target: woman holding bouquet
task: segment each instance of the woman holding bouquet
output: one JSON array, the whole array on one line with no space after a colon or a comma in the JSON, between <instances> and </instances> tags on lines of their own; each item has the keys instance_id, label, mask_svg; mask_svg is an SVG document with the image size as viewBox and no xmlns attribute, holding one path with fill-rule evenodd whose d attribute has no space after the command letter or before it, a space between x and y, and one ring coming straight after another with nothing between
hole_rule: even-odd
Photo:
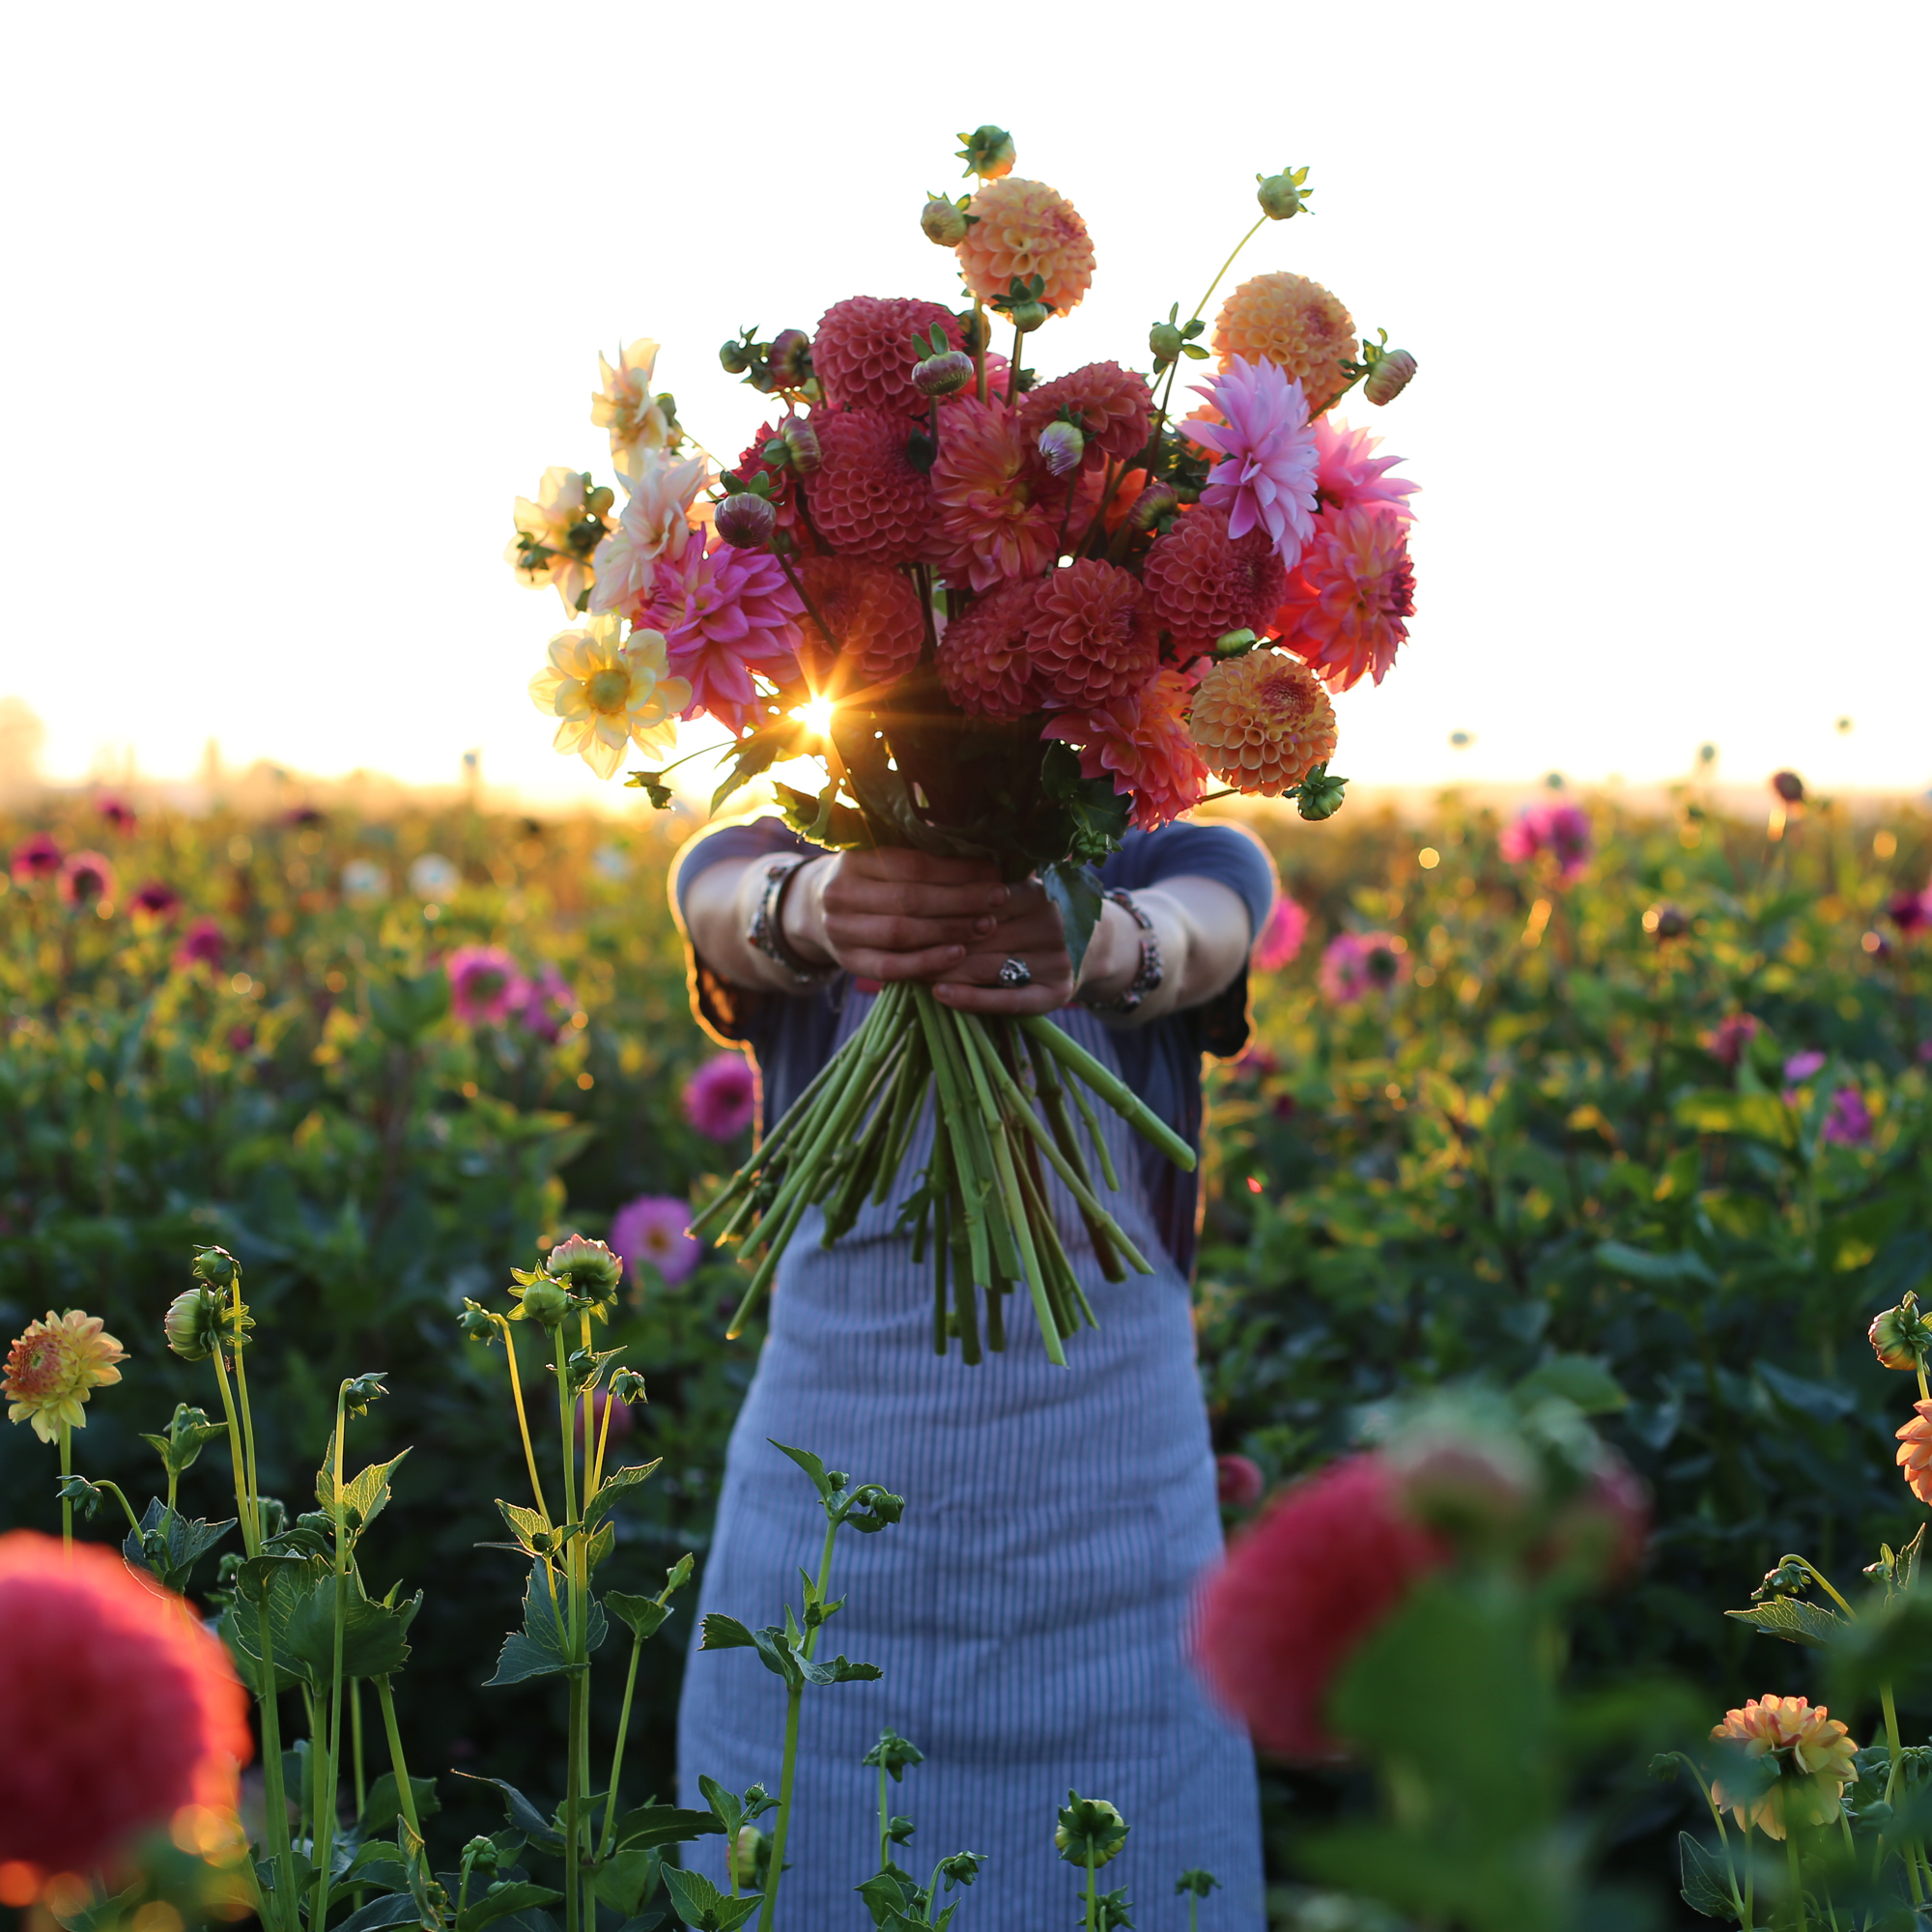
<instances>
[{"instance_id":1,"label":"woman holding bouquet","mask_svg":"<svg viewBox=\"0 0 1932 1932\"><path fill-rule=\"evenodd\" d=\"M1099 1321L1054 1368L1033 1324L1012 1322L1007 1349L971 1373L934 1353L928 1267L915 1263L893 1200L825 1251L814 1209L781 1263L767 1343L734 1434L700 1609L767 1624L816 1555L824 1521L809 1487L767 1438L799 1445L906 1498L904 1520L887 1534L840 1542L837 1648L885 1673L805 1700L784 1917L807 1932L860 1922L852 1884L876 1866L876 1776L860 1762L888 1725L920 1747L925 1762L894 1795L919 1832L898 1861L923 1873L956 1851L988 1855L968 1918L1017 1932L1073 1914L1078 1882L1056 1858L1052 1823L1069 1788L1115 1804L1132 1829L1107 1884L1127 1887L1143 1930L1183 1922L1175 1879L1203 1866L1222 1881L1211 1926L1256 1932L1264 1923L1258 1803L1250 1746L1206 1700L1183 1656L1194 1581L1221 1548L1214 1465L1195 1364L1189 1300L1198 1182L1101 1110L1121 1190L1107 1205L1156 1272L1106 1281L1072 1201L1054 1183L1054 1218ZM991 864L895 850L825 854L768 818L707 832L686 849L673 879L701 1019L758 1058L767 1122L776 1120L863 1020L879 981L922 980L959 1011L1049 1014L1197 1147L1201 1123L1200 1054L1236 1052L1245 1039L1246 954L1272 903L1273 870L1257 840L1231 826L1179 824L1129 837L1101 871L1109 899L1076 977L1057 912L1037 884L1001 885ZM692 1652L679 1727L686 1804L701 1769L729 1786L775 1785L782 1749L783 1686L731 1659ZM926 1159L928 1122L902 1164L911 1176ZM708 1840L698 1861L723 1867Z\"/></svg>"}]
</instances>

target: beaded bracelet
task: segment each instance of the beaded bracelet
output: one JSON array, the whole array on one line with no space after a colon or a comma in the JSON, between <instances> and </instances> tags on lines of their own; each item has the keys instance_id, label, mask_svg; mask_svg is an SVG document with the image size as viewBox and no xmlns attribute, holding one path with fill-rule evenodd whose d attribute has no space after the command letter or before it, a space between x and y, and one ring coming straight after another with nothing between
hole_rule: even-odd
<instances>
[{"instance_id":1,"label":"beaded bracelet","mask_svg":"<svg viewBox=\"0 0 1932 1932\"><path fill-rule=\"evenodd\" d=\"M1103 897L1121 906L1134 922L1140 932L1140 951L1137 971L1124 992L1115 999L1105 1001L1081 999L1080 1004L1098 1013L1131 1013L1141 1005L1146 996L1158 988L1163 980L1162 959L1152 920L1135 902L1127 892L1116 889L1107 891Z\"/></svg>"},{"instance_id":2,"label":"beaded bracelet","mask_svg":"<svg viewBox=\"0 0 1932 1932\"><path fill-rule=\"evenodd\" d=\"M837 977L839 970L836 963L816 967L801 959L783 939L781 921L782 897L793 876L811 861L809 855L775 860L766 867L766 881L745 938L752 948L773 961L801 988L824 985Z\"/></svg>"}]
</instances>

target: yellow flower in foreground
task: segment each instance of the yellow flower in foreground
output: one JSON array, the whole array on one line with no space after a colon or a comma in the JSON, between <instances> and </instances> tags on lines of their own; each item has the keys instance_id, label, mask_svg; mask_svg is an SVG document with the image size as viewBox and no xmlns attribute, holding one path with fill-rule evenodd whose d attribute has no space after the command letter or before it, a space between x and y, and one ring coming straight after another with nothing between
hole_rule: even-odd
<instances>
[{"instance_id":1,"label":"yellow flower in foreground","mask_svg":"<svg viewBox=\"0 0 1932 1932\"><path fill-rule=\"evenodd\" d=\"M1783 1840L1789 1823L1819 1828L1838 1818L1843 1787L1859 1778L1854 1760L1858 1747L1843 1722L1830 1719L1826 1706L1811 1707L1805 1698L1766 1696L1727 1712L1724 1721L1712 1729L1712 1740L1732 1744L1750 1759L1773 1757L1777 1774L1767 1789L1752 1796L1735 1797L1726 1793L1720 1778L1713 1780L1712 1797L1719 1808L1730 1808L1742 1830L1755 1825L1773 1839Z\"/></svg>"},{"instance_id":2,"label":"yellow flower in foreground","mask_svg":"<svg viewBox=\"0 0 1932 1932\"><path fill-rule=\"evenodd\" d=\"M1921 1401L1914 1405L1915 1417L1895 1431L1900 1446L1896 1454L1896 1462L1911 1491L1920 1501L1932 1506L1932 1403Z\"/></svg>"},{"instance_id":3,"label":"yellow flower in foreground","mask_svg":"<svg viewBox=\"0 0 1932 1932\"><path fill-rule=\"evenodd\" d=\"M640 451L663 449L671 438L671 423L650 388L659 344L648 338L639 338L621 350L616 368L600 355L601 391L592 398L592 424L609 430L613 463L621 475L632 476L638 473Z\"/></svg>"},{"instance_id":4,"label":"yellow flower in foreground","mask_svg":"<svg viewBox=\"0 0 1932 1932\"><path fill-rule=\"evenodd\" d=\"M103 1332L103 1320L73 1309L58 1317L50 1309L44 1319L32 1323L10 1349L0 1388L10 1403L9 1422L29 1421L41 1440L56 1442L61 1425L85 1428L84 1404L93 1388L116 1383L122 1378L116 1364L128 1358L117 1339Z\"/></svg>"},{"instance_id":5,"label":"yellow flower in foreground","mask_svg":"<svg viewBox=\"0 0 1932 1932\"><path fill-rule=\"evenodd\" d=\"M532 588L554 583L568 611L581 609L596 577L590 558L607 531L606 516L615 499L611 491L592 488L588 475L555 465L545 470L536 500L518 497L513 511L516 533L503 554L522 581Z\"/></svg>"},{"instance_id":6,"label":"yellow flower in foreground","mask_svg":"<svg viewBox=\"0 0 1932 1932\"><path fill-rule=\"evenodd\" d=\"M612 612L593 617L585 630L561 633L550 641L550 666L531 680L528 688L533 703L560 720L554 743L558 753L581 754L601 779L612 777L628 744L635 743L644 753L661 756L675 746L677 714L691 704L692 689L686 678L668 676L666 639L656 630L636 630L621 642L622 620Z\"/></svg>"}]
</instances>

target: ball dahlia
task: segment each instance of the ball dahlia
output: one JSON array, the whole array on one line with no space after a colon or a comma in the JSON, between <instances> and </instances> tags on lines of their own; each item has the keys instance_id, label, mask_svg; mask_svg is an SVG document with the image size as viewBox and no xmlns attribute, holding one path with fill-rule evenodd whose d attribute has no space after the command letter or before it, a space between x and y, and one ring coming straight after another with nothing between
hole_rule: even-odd
<instances>
[{"instance_id":1,"label":"ball dahlia","mask_svg":"<svg viewBox=\"0 0 1932 1932\"><path fill-rule=\"evenodd\" d=\"M83 1543L65 1552L59 1541L22 1530L0 1537L0 1709L7 1712L8 1749L0 1755L0 1862L23 1861L46 1873L86 1873L105 1862L146 1830L167 1827L187 1806L233 1820L238 1768L252 1749L242 1691L220 1645L177 1599L134 1578L116 1550Z\"/></svg>"},{"instance_id":2,"label":"ball dahlia","mask_svg":"<svg viewBox=\"0 0 1932 1932\"><path fill-rule=\"evenodd\" d=\"M1278 797L1332 755L1337 742L1336 721L1328 696L1313 673L1298 661L1280 652L1260 650L1210 666L1196 691L1188 724L1208 766L1228 783L1244 794Z\"/></svg>"},{"instance_id":3,"label":"ball dahlia","mask_svg":"<svg viewBox=\"0 0 1932 1932\"><path fill-rule=\"evenodd\" d=\"M1037 575L1055 556L1064 491L1053 487L1018 416L1002 403L959 400L949 409L930 478L944 564L950 575L963 576L975 590L984 590L1005 579Z\"/></svg>"},{"instance_id":4,"label":"ball dahlia","mask_svg":"<svg viewBox=\"0 0 1932 1932\"><path fill-rule=\"evenodd\" d=\"M1130 573L1102 561L1083 560L1049 574L1039 582L1026 626L1026 639L1049 709L1092 708L1129 695L1151 679L1158 657L1157 628L1139 582Z\"/></svg>"},{"instance_id":5,"label":"ball dahlia","mask_svg":"<svg viewBox=\"0 0 1932 1932\"><path fill-rule=\"evenodd\" d=\"M1186 725L1192 687L1184 672L1162 666L1152 680L1135 693L1092 710L1064 712L1050 719L1042 735L1067 741L1078 750L1084 777L1113 776L1117 793L1132 797L1131 824L1151 832L1179 816L1198 803L1205 789L1208 770Z\"/></svg>"},{"instance_id":6,"label":"ball dahlia","mask_svg":"<svg viewBox=\"0 0 1932 1932\"><path fill-rule=\"evenodd\" d=\"M1347 691L1367 674L1378 686L1407 635L1406 620L1413 612L1414 575L1407 549L1407 526L1399 516L1359 506L1322 516L1295 572L1291 577L1274 623L1280 641L1319 670L1333 692Z\"/></svg>"},{"instance_id":7,"label":"ball dahlia","mask_svg":"<svg viewBox=\"0 0 1932 1932\"><path fill-rule=\"evenodd\" d=\"M928 404L912 384L912 371L921 357L911 345L914 332L926 337L937 325L951 347L957 349L962 339L957 319L937 303L916 298L883 298L861 296L835 303L820 319L812 343L812 366L830 409L874 409L916 417L925 417Z\"/></svg>"},{"instance_id":8,"label":"ball dahlia","mask_svg":"<svg viewBox=\"0 0 1932 1932\"><path fill-rule=\"evenodd\" d=\"M823 460L808 485L808 507L815 527L834 551L890 565L916 559L925 546L933 514L933 497L926 478L907 460L908 424L904 417L886 411L869 409L814 415Z\"/></svg>"},{"instance_id":9,"label":"ball dahlia","mask_svg":"<svg viewBox=\"0 0 1932 1932\"><path fill-rule=\"evenodd\" d=\"M848 556L821 555L800 558L796 566L810 611L802 622L802 656L816 686L838 696L891 681L906 673L918 661L924 636L924 618L921 599L902 574L886 566ZM828 646L814 616L830 630L838 655Z\"/></svg>"},{"instance_id":10,"label":"ball dahlia","mask_svg":"<svg viewBox=\"0 0 1932 1932\"><path fill-rule=\"evenodd\" d=\"M1041 708L1042 696L1037 671L1029 648L1027 626L1033 611L1037 586L1030 581L1002 582L950 623L937 650L937 670L946 692L964 711L985 717L1009 721Z\"/></svg>"},{"instance_id":11,"label":"ball dahlia","mask_svg":"<svg viewBox=\"0 0 1932 1932\"><path fill-rule=\"evenodd\" d=\"M1081 301L1094 276L1094 253L1086 224L1070 203L1046 185L1009 176L982 184L966 211L975 219L955 250L967 288L983 302L1007 295L1014 278L1027 281L1037 275L1045 285L1039 300L1062 316Z\"/></svg>"},{"instance_id":12,"label":"ball dahlia","mask_svg":"<svg viewBox=\"0 0 1932 1932\"><path fill-rule=\"evenodd\" d=\"M1210 343L1226 371L1236 357L1272 362L1302 382L1311 416L1320 413L1342 394L1350 382L1341 364L1354 355L1357 344L1353 321L1337 298L1308 278L1287 271L1255 276L1239 285L1226 299L1216 320Z\"/></svg>"},{"instance_id":13,"label":"ball dahlia","mask_svg":"<svg viewBox=\"0 0 1932 1932\"><path fill-rule=\"evenodd\" d=\"M1154 544L1147 558L1143 580L1157 619L1184 655L1205 650L1229 630L1259 627L1280 603L1287 588L1288 577L1265 532L1254 529L1238 540L1230 539L1227 511L1201 505L1179 517L1171 530Z\"/></svg>"},{"instance_id":14,"label":"ball dahlia","mask_svg":"<svg viewBox=\"0 0 1932 1932\"><path fill-rule=\"evenodd\" d=\"M1084 432L1090 463L1112 459L1122 462L1139 454L1148 442L1153 402L1145 379L1109 360L1089 364L1027 392L1018 403L1021 433L1032 442L1065 409Z\"/></svg>"}]
</instances>

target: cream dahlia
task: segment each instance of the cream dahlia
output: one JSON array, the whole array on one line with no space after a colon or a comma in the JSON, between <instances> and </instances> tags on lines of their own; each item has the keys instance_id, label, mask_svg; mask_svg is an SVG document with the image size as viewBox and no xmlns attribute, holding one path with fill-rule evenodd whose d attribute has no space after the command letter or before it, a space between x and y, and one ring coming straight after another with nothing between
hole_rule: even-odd
<instances>
[{"instance_id":1,"label":"cream dahlia","mask_svg":"<svg viewBox=\"0 0 1932 1932\"><path fill-rule=\"evenodd\" d=\"M927 402L913 385L912 373L923 355L911 345L915 333L927 338L937 326L950 346L956 349L962 340L958 321L940 304L921 299L855 297L834 304L821 318L812 341L812 366L830 409L877 409L916 417L927 415Z\"/></svg>"},{"instance_id":2,"label":"cream dahlia","mask_svg":"<svg viewBox=\"0 0 1932 1932\"><path fill-rule=\"evenodd\" d=\"M601 390L592 399L592 423L609 431L613 464L621 478L637 474L644 453L663 450L673 436L670 420L650 388L659 344L648 338L639 338L621 350L615 368L600 355Z\"/></svg>"},{"instance_id":3,"label":"cream dahlia","mask_svg":"<svg viewBox=\"0 0 1932 1932\"><path fill-rule=\"evenodd\" d=\"M513 514L516 532L503 554L521 581L530 587L554 584L568 611L580 611L596 574L590 558L607 532L604 512L611 500L608 491L593 491L587 475L560 466L545 470L537 499L516 497Z\"/></svg>"},{"instance_id":4,"label":"cream dahlia","mask_svg":"<svg viewBox=\"0 0 1932 1932\"><path fill-rule=\"evenodd\" d=\"M57 1442L62 1427L85 1428L84 1406L93 1388L115 1384L122 1378L117 1364L128 1358L118 1340L105 1332L103 1320L74 1309L58 1316L50 1309L43 1320L32 1321L8 1351L0 1390L10 1404L8 1420L15 1424L26 1420L43 1442Z\"/></svg>"},{"instance_id":5,"label":"cream dahlia","mask_svg":"<svg viewBox=\"0 0 1932 1932\"><path fill-rule=\"evenodd\" d=\"M1186 724L1192 687L1184 672L1164 666L1138 691L1102 707L1062 713L1049 720L1041 735L1065 741L1077 748L1084 777L1113 776L1116 791L1132 797L1131 823L1141 830L1152 831L1181 815L1199 802L1209 772Z\"/></svg>"},{"instance_id":6,"label":"cream dahlia","mask_svg":"<svg viewBox=\"0 0 1932 1932\"><path fill-rule=\"evenodd\" d=\"M677 560L664 563L645 610L647 620L664 634L668 668L689 685L684 715L709 714L739 731L757 698L753 671L781 684L796 678L802 606L776 556L720 544L706 552L694 542Z\"/></svg>"},{"instance_id":7,"label":"cream dahlia","mask_svg":"<svg viewBox=\"0 0 1932 1932\"><path fill-rule=\"evenodd\" d=\"M1138 581L1126 571L1102 561L1083 560L1052 572L1039 582L1026 624L1026 639L1047 707L1054 710L1096 707L1131 694L1151 680L1158 658L1157 627Z\"/></svg>"},{"instance_id":8,"label":"cream dahlia","mask_svg":"<svg viewBox=\"0 0 1932 1932\"><path fill-rule=\"evenodd\" d=\"M1202 493L1202 503L1229 512L1229 538L1237 541L1256 528L1264 529L1285 567L1293 568L1315 528L1317 452L1301 384L1269 362L1252 363L1236 355L1222 375L1197 389L1222 418L1217 422L1191 418L1179 425L1182 434L1220 455Z\"/></svg>"},{"instance_id":9,"label":"cream dahlia","mask_svg":"<svg viewBox=\"0 0 1932 1932\"><path fill-rule=\"evenodd\" d=\"M684 677L668 675L666 638L657 630L634 630L627 641L621 639L622 622L613 612L593 617L585 629L558 634L549 644L550 666L531 679L527 690L536 707L560 719L554 742L558 753L581 754L601 779L612 777L629 743L648 755L663 755L674 747L676 715L692 702L692 688Z\"/></svg>"},{"instance_id":10,"label":"cream dahlia","mask_svg":"<svg viewBox=\"0 0 1932 1932\"><path fill-rule=\"evenodd\" d=\"M955 250L967 288L984 303L1006 296L1015 278L1026 283L1037 275L1045 285L1039 300L1063 316L1081 301L1094 276L1094 253L1086 225L1072 205L1044 184L1009 176L983 183L966 211L975 219Z\"/></svg>"},{"instance_id":11,"label":"cream dahlia","mask_svg":"<svg viewBox=\"0 0 1932 1932\"><path fill-rule=\"evenodd\" d=\"M1302 383L1311 415L1317 415L1344 392L1350 380L1341 365L1354 355L1357 346L1353 323L1343 303L1314 281L1288 271L1256 276L1238 286L1227 298L1217 318L1210 342L1225 371L1236 357L1272 362Z\"/></svg>"},{"instance_id":12,"label":"cream dahlia","mask_svg":"<svg viewBox=\"0 0 1932 1932\"><path fill-rule=\"evenodd\" d=\"M1027 580L1000 583L952 619L940 641L936 661L940 679L949 696L965 711L981 716L1010 720L1043 708L1040 679L1029 647L1027 628L1034 607L1036 585Z\"/></svg>"},{"instance_id":13,"label":"cream dahlia","mask_svg":"<svg viewBox=\"0 0 1932 1932\"><path fill-rule=\"evenodd\" d=\"M815 688L836 696L896 679L918 663L924 636L924 607L907 578L896 570L855 557L819 555L801 557L796 566L810 611L801 621L801 655ZM814 618L823 620L837 649L828 646Z\"/></svg>"},{"instance_id":14,"label":"cream dahlia","mask_svg":"<svg viewBox=\"0 0 1932 1932\"><path fill-rule=\"evenodd\" d=\"M1040 498L1052 486L1018 415L1001 403L960 400L949 408L931 478L945 565L950 576L963 576L975 590L983 590L1005 579L1036 575L1046 568L1056 553L1064 490L1054 491L1050 502Z\"/></svg>"},{"instance_id":15,"label":"cream dahlia","mask_svg":"<svg viewBox=\"0 0 1932 1932\"><path fill-rule=\"evenodd\" d=\"M932 518L933 497L926 478L907 458L910 425L905 417L889 412L869 409L813 414L823 460L806 485L807 507L814 527L834 551L889 565L912 561L924 550Z\"/></svg>"},{"instance_id":16,"label":"cream dahlia","mask_svg":"<svg viewBox=\"0 0 1932 1932\"><path fill-rule=\"evenodd\" d=\"M1203 504L1181 515L1149 552L1144 570L1144 584L1157 618L1184 656L1206 651L1227 631L1260 627L1281 602L1289 580L1264 531L1252 530L1240 540L1230 539L1228 512Z\"/></svg>"},{"instance_id":17,"label":"cream dahlia","mask_svg":"<svg viewBox=\"0 0 1932 1932\"><path fill-rule=\"evenodd\" d=\"M1333 692L1347 691L1368 674L1378 686L1407 635L1406 620L1413 612L1414 581L1404 519L1387 511L1358 507L1322 515L1274 618L1279 640L1320 671Z\"/></svg>"},{"instance_id":18,"label":"cream dahlia","mask_svg":"<svg viewBox=\"0 0 1932 1932\"><path fill-rule=\"evenodd\" d=\"M673 465L654 451L637 464L634 473L619 475L629 498L615 528L598 545L594 559L597 580L591 591L589 609L596 613L620 612L634 620L651 591L660 560L679 558L692 538L691 507L705 482L706 467L701 458Z\"/></svg>"},{"instance_id":19,"label":"cream dahlia","mask_svg":"<svg viewBox=\"0 0 1932 1932\"><path fill-rule=\"evenodd\" d=\"M1281 652L1259 650L1210 666L1195 691L1189 724L1208 766L1232 786L1244 794L1278 797L1332 756L1337 741L1336 720L1326 692L1306 666Z\"/></svg>"}]
</instances>

